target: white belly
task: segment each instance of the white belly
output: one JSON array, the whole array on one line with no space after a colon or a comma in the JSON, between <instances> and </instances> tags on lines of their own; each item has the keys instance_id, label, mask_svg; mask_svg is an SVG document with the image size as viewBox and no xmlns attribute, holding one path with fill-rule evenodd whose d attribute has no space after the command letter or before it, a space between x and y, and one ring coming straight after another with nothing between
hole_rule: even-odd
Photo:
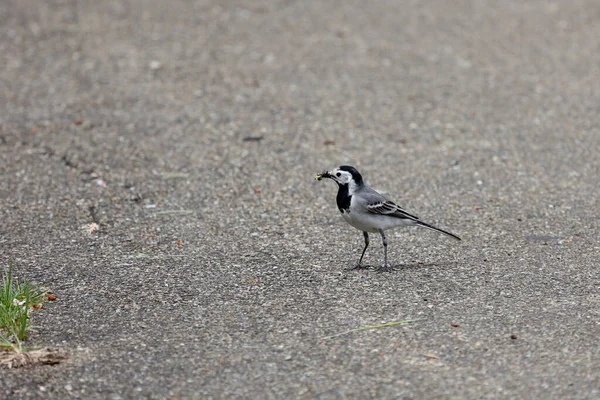
<instances>
[{"instance_id":1,"label":"white belly","mask_svg":"<svg viewBox=\"0 0 600 400\"><path fill-rule=\"evenodd\" d=\"M345 212L341 214L345 220L351 225L357 229L368 232L374 233L379 231L379 229L386 230L399 227L413 226L415 222L411 220L393 217L384 215L350 212Z\"/></svg>"}]
</instances>

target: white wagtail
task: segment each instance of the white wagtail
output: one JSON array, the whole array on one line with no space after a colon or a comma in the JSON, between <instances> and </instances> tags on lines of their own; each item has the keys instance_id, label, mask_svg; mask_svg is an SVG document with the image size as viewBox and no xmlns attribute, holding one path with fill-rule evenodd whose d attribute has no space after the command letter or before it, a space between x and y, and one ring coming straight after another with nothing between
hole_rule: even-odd
<instances>
[{"instance_id":1,"label":"white wagtail","mask_svg":"<svg viewBox=\"0 0 600 400\"><path fill-rule=\"evenodd\" d=\"M387 258L387 241L384 231L392 228L408 226L419 226L431 229L445 234L455 239L460 240L458 236L421 221L417 216L410 214L378 192L374 190L365 184L360 173L353 166L341 166L330 171L326 171L315 177L319 181L324 178L329 178L338 184L338 191L336 199L338 208L346 222L363 232L365 243L357 268L362 268L362 260L369 245L369 233L379 233L382 237L384 249L384 264L382 269L390 269Z\"/></svg>"}]
</instances>

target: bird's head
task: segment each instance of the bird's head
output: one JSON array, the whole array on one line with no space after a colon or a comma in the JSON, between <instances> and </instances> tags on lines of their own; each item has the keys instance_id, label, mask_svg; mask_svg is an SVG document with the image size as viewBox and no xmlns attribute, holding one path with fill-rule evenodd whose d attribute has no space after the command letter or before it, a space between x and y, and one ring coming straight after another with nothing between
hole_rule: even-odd
<instances>
[{"instance_id":1,"label":"bird's head","mask_svg":"<svg viewBox=\"0 0 600 400\"><path fill-rule=\"evenodd\" d=\"M320 180L324 178L330 179L334 181L339 185L344 185L359 186L363 184L362 176L354 167L345 165L334 169L330 171L326 171L316 176L316 180Z\"/></svg>"}]
</instances>

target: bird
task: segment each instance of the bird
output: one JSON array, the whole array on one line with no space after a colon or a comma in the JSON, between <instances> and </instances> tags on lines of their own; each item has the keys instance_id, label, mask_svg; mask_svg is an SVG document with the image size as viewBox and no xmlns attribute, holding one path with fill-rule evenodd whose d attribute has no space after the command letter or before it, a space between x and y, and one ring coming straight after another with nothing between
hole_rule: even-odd
<instances>
[{"instance_id":1,"label":"bird","mask_svg":"<svg viewBox=\"0 0 600 400\"><path fill-rule=\"evenodd\" d=\"M337 206L345 221L355 228L362 231L365 243L358 264L354 269L363 269L362 261L369 244L369 233L377 233L381 234L384 250L384 263L380 270L392 271L392 267L388 262L387 250L388 244L385 231L397 227L417 226L427 228L439 232L457 240L461 240L459 236L424 222L417 216L409 213L382 194L368 186L364 181L362 176L356 168L348 165L343 165L330 171L325 171L316 176L316 180L331 179L338 185L338 192L336 198Z\"/></svg>"}]
</instances>

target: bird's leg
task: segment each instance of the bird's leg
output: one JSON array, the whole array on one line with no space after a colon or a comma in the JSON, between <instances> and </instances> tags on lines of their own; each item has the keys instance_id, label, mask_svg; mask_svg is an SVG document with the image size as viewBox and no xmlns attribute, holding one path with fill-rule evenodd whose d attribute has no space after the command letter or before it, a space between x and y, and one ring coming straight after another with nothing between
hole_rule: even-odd
<instances>
[{"instance_id":1,"label":"bird's leg","mask_svg":"<svg viewBox=\"0 0 600 400\"><path fill-rule=\"evenodd\" d=\"M381 269L381 270L386 271L391 271L392 269L391 265L389 263L388 265L387 250L387 239L383 230L379 228L379 232L381 235L384 248L384 263Z\"/></svg>"},{"instance_id":2,"label":"bird's leg","mask_svg":"<svg viewBox=\"0 0 600 400\"><path fill-rule=\"evenodd\" d=\"M362 261L365 253L369 245L369 237L368 232L364 231L363 232L365 243L365 245L362 252L358 265L351 269L363 269Z\"/></svg>"},{"instance_id":3,"label":"bird's leg","mask_svg":"<svg viewBox=\"0 0 600 400\"><path fill-rule=\"evenodd\" d=\"M358 267L361 268L362 268L362 261L365 253L369 245L369 237L368 232L364 231L363 232L365 244L365 245L360 258L359 260Z\"/></svg>"}]
</instances>

